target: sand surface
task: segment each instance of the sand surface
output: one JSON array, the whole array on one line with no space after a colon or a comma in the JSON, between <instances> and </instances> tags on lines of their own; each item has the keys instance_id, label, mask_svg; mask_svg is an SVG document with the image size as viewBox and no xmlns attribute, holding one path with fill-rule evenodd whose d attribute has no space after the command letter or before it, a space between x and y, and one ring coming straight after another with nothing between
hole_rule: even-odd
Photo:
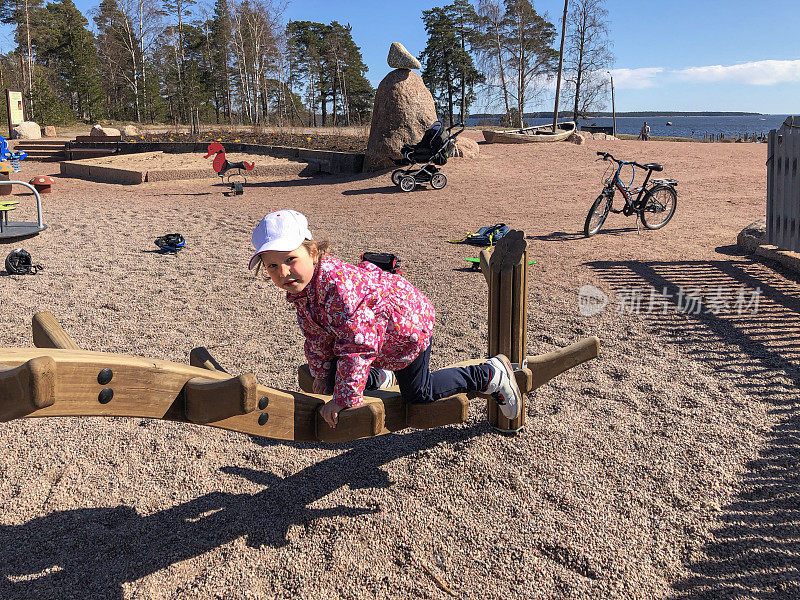
<instances>
[{"instance_id":1,"label":"sand surface","mask_svg":"<svg viewBox=\"0 0 800 600\"><path fill-rule=\"evenodd\" d=\"M50 310L82 348L186 362L192 346L205 345L231 373L253 372L264 385L296 389L295 368L303 359L301 335L282 293L247 272L251 229L266 212L289 207L308 214L314 234L330 239L336 255L353 262L364 250L393 251L403 259L405 275L432 299L438 312L434 367L481 355L486 349L486 283L464 261L475 249L444 243L486 224L504 222L527 233L531 258L528 329L530 354L548 352L593 334L602 338L602 358L565 373L528 397L527 428L514 438L497 435L486 424L484 403L473 403L468 424L335 445L280 443L210 428L138 419L29 419L0 424L0 598L534 598L538 599L797 598L800 539L798 520L799 383L798 278L734 252L739 230L765 214L766 145L591 140L585 145L481 145L478 160L452 159L444 168L449 182L445 190L396 191L385 175L263 180L248 186L243 196L227 198L219 184L200 180L121 186L60 178L44 201L46 232L22 243L0 243L2 253L23 245L45 269L34 277L0 277L0 347L31 346L30 317L38 310ZM678 212L664 230L637 232L634 219L612 214L603 233L586 240L581 233L588 208L601 189L604 164L593 162L599 148L641 162L662 162L665 176L679 180ZM605 310L590 318L579 313L578 289L593 284L609 297ZM176 257L153 253L155 236L181 231L188 244ZM696 287L714 312L687 314L678 310ZM749 299L760 288L758 312L736 310L737 293ZM59 167L24 161L22 180Z\"/></svg>"}]
</instances>

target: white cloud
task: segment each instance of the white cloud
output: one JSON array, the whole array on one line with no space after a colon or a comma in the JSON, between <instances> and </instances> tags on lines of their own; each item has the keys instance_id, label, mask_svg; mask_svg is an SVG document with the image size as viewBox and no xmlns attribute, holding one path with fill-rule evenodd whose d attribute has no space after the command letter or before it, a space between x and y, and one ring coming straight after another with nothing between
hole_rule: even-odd
<instances>
[{"instance_id":1,"label":"white cloud","mask_svg":"<svg viewBox=\"0 0 800 600\"><path fill-rule=\"evenodd\" d=\"M710 83L725 82L764 86L787 82L800 82L800 60L763 60L727 66L719 65L687 68L675 71L676 75L682 79L693 82Z\"/></svg>"},{"instance_id":2,"label":"white cloud","mask_svg":"<svg viewBox=\"0 0 800 600\"><path fill-rule=\"evenodd\" d=\"M618 89L642 89L652 87L656 84L656 76L664 72L664 68L660 67L629 69L624 68L611 70L614 80L614 86Z\"/></svg>"}]
</instances>

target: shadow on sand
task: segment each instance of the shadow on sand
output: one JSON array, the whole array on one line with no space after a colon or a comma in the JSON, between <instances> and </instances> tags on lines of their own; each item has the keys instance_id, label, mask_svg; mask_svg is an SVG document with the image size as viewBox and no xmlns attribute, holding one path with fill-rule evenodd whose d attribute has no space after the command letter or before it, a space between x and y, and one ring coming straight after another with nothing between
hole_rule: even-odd
<instances>
[{"instance_id":1,"label":"shadow on sand","mask_svg":"<svg viewBox=\"0 0 800 600\"><path fill-rule=\"evenodd\" d=\"M588 264L616 290L618 303L622 292L629 303L635 289L642 290L641 311L649 304L648 289L658 291L656 310L646 315L658 335L668 339L698 360L708 363L719 378L743 390L746 394L768 404L777 424L767 434L758 458L748 463L741 477L738 494L730 504L722 507L706 544L701 548L704 558L686 565L689 574L673 585L673 597L698 599L739 598L800 598L800 474L800 318L800 288L794 280L781 278L768 266L743 257L717 261L677 261L673 262L599 261ZM702 298L720 300L717 290L731 290L729 309L715 313L709 309L720 305L704 304L696 315L684 310L689 306L687 292L703 288ZM745 311L734 310L740 297L749 303ZM754 297L759 299L755 307L751 304ZM662 298L670 297L662 307Z\"/></svg>"},{"instance_id":2,"label":"shadow on sand","mask_svg":"<svg viewBox=\"0 0 800 600\"><path fill-rule=\"evenodd\" d=\"M284 478L265 472L232 467L221 469L225 474L246 479L267 488L255 494L210 493L181 505L144 516L127 506L60 511L14 526L0 526L0 598L94 598L115 599L123 597L122 585L202 554L246 535L249 547L284 546L290 526L297 524L306 528L314 520L340 516L351 517L379 512L376 506L339 506L327 509L308 508L311 504L345 486L353 488L388 488L393 484L381 466L440 444L459 443L489 431L487 424L465 428L444 428L416 431L406 435L387 435L346 444L348 451L315 464ZM279 445L272 440L252 439L262 446ZM316 445L287 443L297 449L310 448Z\"/></svg>"}]
</instances>

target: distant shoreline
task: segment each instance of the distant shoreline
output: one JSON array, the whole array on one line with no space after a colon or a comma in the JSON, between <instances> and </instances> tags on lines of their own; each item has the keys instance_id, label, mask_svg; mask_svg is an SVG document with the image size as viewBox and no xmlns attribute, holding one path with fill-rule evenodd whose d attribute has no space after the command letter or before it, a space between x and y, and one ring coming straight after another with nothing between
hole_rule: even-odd
<instances>
[{"instance_id":1,"label":"distant shoreline","mask_svg":"<svg viewBox=\"0 0 800 600\"><path fill-rule=\"evenodd\" d=\"M677 112L643 111L629 111L627 112L617 112L616 117L711 117L765 116L765 113L751 112L723 112L713 111L703 112L699 111ZM468 115L473 119L501 118L504 116L501 112L496 114L490 113L480 113ZM552 118L554 113L550 112L543 112L525 113L523 118ZM614 116L612 112L600 112L582 119L587 120L597 118L610 118ZM559 111L559 118L572 118L572 112L565 112Z\"/></svg>"}]
</instances>

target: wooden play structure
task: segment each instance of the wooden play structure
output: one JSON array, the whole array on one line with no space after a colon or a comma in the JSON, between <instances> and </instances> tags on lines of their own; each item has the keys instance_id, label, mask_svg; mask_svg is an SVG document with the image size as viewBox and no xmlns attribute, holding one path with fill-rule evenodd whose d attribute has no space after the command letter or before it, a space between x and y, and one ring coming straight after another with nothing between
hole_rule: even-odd
<instances>
[{"instance_id":1,"label":"wooden play structure","mask_svg":"<svg viewBox=\"0 0 800 600\"><path fill-rule=\"evenodd\" d=\"M300 441L341 442L412 428L430 428L467 421L468 396L458 395L425 405L406 405L396 389L369 392L361 406L340 412L337 429L330 428L317 411L330 397L311 393L280 390L260 385L250 372L237 377L227 373L202 346L190 352L190 365L80 349L50 313L40 312L33 317L32 329L35 348L0 348L0 421L31 417L84 416L120 416L171 420L212 426L274 439ZM524 259L524 236L513 236L506 244L498 244L487 264L488 279L500 281L494 290L490 287L489 313L500 317L496 326L490 319L490 340L502 353L510 343L509 356L522 364L516 375L522 391L530 392L569 368L598 356L599 341L595 336L546 355L524 357L525 302L525 269L514 270ZM496 409L488 411L491 424L503 431L516 431L523 425L524 416L517 422L508 422ZM311 379L306 365L299 368L300 388L310 390ZM492 332L497 331L497 340L492 342ZM504 317L516 310L510 321ZM503 283L511 273L510 284Z\"/></svg>"}]
</instances>

